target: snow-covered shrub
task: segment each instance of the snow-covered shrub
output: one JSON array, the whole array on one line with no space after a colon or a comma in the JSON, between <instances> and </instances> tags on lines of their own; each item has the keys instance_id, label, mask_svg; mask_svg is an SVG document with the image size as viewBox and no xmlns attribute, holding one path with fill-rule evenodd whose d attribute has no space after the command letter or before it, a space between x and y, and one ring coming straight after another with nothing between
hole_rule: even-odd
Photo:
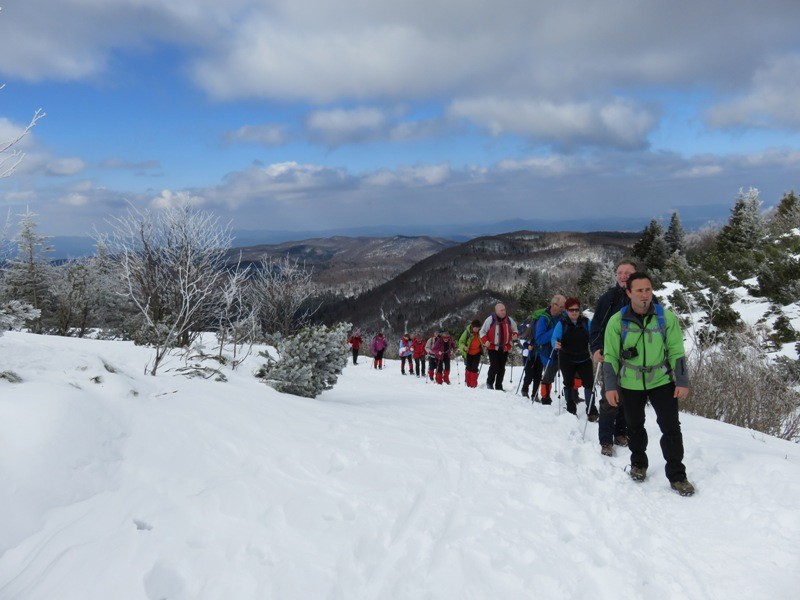
<instances>
[{"instance_id":1,"label":"snow-covered shrub","mask_svg":"<svg viewBox=\"0 0 800 600\"><path fill-rule=\"evenodd\" d=\"M276 360L263 351L259 354L268 360L255 375L280 392L311 398L315 397L325 390L332 389L347 362L348 353L346 344L347 334L353 326L348 323L341 323L329 328L323 325L307 326L294 335L284 338L278 349L279 356Z\"/></svg>"},{"instance_id":2,"label":"snow-covered shrub","mask_svg":"<svg viewBox=\"0 0 800 600\"><path fill-rule=\"evenodd\" d=\"M38 319L42 311L35 308L30 304L16 300L11 300L0 305L0 336L3 331L20 329L27 321Z\"/></svg>"},{"instance_id":3,"label":"snow-covered shrub","mask_svg":"<svg viewBox=\"0 0 800 600\"><path fill-rule=\"evenodd\" d=\"M692 354L689 358L691 393L681 407L689 412L790 440L800 440L800 394L797 376L783 365L774 363L764 350L764 336L751 327L741 332L730 334L721 340L718 345Z\"/></svg>"}]
</instances>

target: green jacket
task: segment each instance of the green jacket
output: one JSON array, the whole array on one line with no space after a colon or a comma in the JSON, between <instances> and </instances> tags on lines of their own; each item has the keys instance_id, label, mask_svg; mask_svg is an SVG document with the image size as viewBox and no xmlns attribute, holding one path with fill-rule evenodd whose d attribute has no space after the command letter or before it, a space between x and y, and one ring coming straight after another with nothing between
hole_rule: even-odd
<instances>
[{"instance_id":1,"label":"green jacket","mask_svg":"<svg viewBox=\"0 0 800 600\"><path fill-rule=\"evenodd\" d=\"M604 381L606 389L616 391L620 389L645 390L662 386L674 381L677 386L688 387L688 379L682 333L677 316L670 310L664 308L664 319L665 331L663 336L654 305L651 304L647 313L643 318L635 314L631 308L626 309L626 313L618 312L610 318L606 327L604 341ZM622 349L622 319L628 322L628 332ZM634 349L637 355L626 359L621 356L624 350Z\"/></svg>"},{"instance_id":2,"label":"green jacket","mask_svg":"<svg viewBox=\"0 0 800 600\"><path fill-rule=\"evenodd\" d=\"M471 331L471 327L467 327L464 331L459 338L458 343L458 350L461 355L463 359L466 359L468 350L474 337L481 338L479 333L474 333Z\"/></svg>"}]
</instances>

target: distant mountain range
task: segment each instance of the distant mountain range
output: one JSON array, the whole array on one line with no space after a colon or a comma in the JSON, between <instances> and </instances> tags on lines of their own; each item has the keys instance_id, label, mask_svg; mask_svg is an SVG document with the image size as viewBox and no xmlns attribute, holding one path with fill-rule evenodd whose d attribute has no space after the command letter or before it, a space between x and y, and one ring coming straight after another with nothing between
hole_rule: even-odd
<instances>
[{"instance_id":1,"label":"distant mountain range","mask_svg":"<svg viewBox=\"0 0 800 600\"><path fill-rule=\"evenodd\" d=\"M229 262L257 263L264 255L276 260L285 257L298 261L313 272L313 280L317 286L328 294L346 297L352 297L386 282L428 257L457 244L455 241L424 236L412 237L397 235L383 238L337 236L326 238L317 238L279 244L264 244L234 249L229 252Z\"/></svg>"},{"instance_id":2,"label":"distant mountain range","mask_svg":"<svg viewBox=\"0 0 800 600\"><path fill-rule=\"evenodd\" d=\"M647 224L650 218L637 217L633 218L603 217L599 214L587 218L554 220L516 218L492 223L449 224L419 226L405 225L387 225L381 226L292 231L284 230L234 230L234 246L238 248L268 244L275 245L293 241L334 237L383 238L396 236L437 238L463 242L482 236L495 235L521 230L555 232L560 231L586 232L606 230L610 231L641 232ZM678 210L684 228L690 230L699 228L713 221L718 222L727 218L731 206L714 204L695 207L667 207L652 216L667 223L672 210ZM94 241L89 236L55 236L48 240L55 250L51 255L54 259L77 258L94 253Z\"/></svg>"},{"instance_id":3,"label":"distant mountain range","mask_svg":"<svg viewBox=\"0 0 800 600\"><path fill-rule=\"evenodd\" d=\"M437 328L449 329L453 334L460 333L466 323L477 317L482 319L489 315L494 302L503 301L513 313L520 294L533 272L547 280L547 288L569 294L577 294L577 279L585 263L595 263L602 278L607 276L610 286L613 282L613 262L627 253L639 234L623 232L542 232L520 231L495 236L483 236L445 249L422 260L390 280L354 298L343 299L324 305L316 317L323 322L349 321L366 332L384 331L398 337L404 332Z\"/></svg>"}]
</instances>

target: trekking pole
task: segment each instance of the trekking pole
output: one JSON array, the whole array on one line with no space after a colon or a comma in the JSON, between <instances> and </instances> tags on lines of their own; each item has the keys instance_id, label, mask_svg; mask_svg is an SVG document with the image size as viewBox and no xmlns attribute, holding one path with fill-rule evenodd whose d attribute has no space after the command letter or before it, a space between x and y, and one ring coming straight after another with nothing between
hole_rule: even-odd
<instances>
[{"instance_id":1,"label":"trekking pole","mask_svg":"<svg viewBox=\"0 0 800 600\"><path fill-rule=\"evenodd\" d=\"M460 374L459 359L459 355L456 355L456 360L457 378L458 380L460 386L461 384Z\"/></svg>"},{"instance_id":2,"label":"trekking pole","mask_svg":"<svg viewBox=\"0 0 800 600\"><path fill-rule=\"evenodd\" d=\"M558 416L561 416L561 397L564 390L564 380L561 376L561 368L556 373L555 379L553 379L553 387L558 390ZM559 386L557 382L561 379L561 386Z\"/></svg>"},{"instance_id":3,"label":"trekking pole","mask_svg":"<svg viewBox=\"0 0 800 600\"><path fill-rule=\"evenodd\" d=\"M589 420L588 417L590 411L595 402L596 395L596 391L599 383L598 378L600 370L602 363L598 361L597 369L596 367L595 374L594 383L590 397L586 402L587 408L587 417L584 426L582 436L582 441L585 441L585 435L588 425Z\"/></svg>"},{"instance_id":4,"label":"trekking pole","mask_svg":"<svg viewBox=\"0 0 800 600\"><path fill-rule=\"evenodd\" d=\"M518 395L522 382L525 377L526 372L529 359L530 359L530 350L528 356L525 357L525 360L523 364L523 377L520 378L515 394L516 395Z\"/></svg>"}]
</instances>

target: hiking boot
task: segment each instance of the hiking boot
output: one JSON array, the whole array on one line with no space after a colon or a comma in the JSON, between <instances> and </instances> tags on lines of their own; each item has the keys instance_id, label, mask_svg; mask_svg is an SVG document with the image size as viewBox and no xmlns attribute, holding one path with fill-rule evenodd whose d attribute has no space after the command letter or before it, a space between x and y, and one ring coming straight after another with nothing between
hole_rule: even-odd
<instances>
[{"instance_id":1,"label":"hiking boot","mask_svg":"<svg viewBox=\"0 0 800 600\"><path fill-rule=\"evenodd\" d=\"M494 389L500 391L504 391L503 385L501 384L495 384Z\"/></svg>"},{"instance_id":2,"label":"hiking boot","mask_svg":"<svg viewBox=\"0 0 800 600\"><path fill-rule=\"evenodd\" d=\"M647 471L646 467L639 467L632 465L630 468L629 474L632 479L637 482L643 482L646 478L646 471Z\"/></svg>"},{"instance_id":3,"label":"hiking boot","mask_svg":"<svg viewBox=\"0 0 800 600\"><path fill-rule=\"evenodd\" d=\"M619 435L614 437L614 444L616 445L625 447L628 446L628 437L625 435Z\"/></svg>"},{"instance_id":4,"label":"hiking boot","mask_svg":"<svg viewBox=\"0 0 800 600\"><path fill-rule=\"evenodd\" d=\"M597 422L599 419L599 415L600 414L592 412L594 413L589 413L588 417L588 421L591 422Z\"/></svg>"},{"instance_id":5,"label":"hiking boot","mask_svg":"<svg viewBox=\"0 0 800 600\"><path fill-rule=\"evenodd\" d=\"M603 456L607 456L609 457L613 456L613 448L612 444L602 444L601 447L601 453Z\"/></svg>"},{"instance_id":6,"label":"hiking boot","mask_svg":"<svg viewBox=\"0 0 800 600\"><path fill-rule=\"evenodd\" d=\"M682 496L692 496L695 492L695 488L689 481L685 479L681 481L675 481L671 482L671 488Z\"/></svg>"},{"instance_id":7,"label":"hiking boot","mask_svg":"<svg viewBox=\"0 0 800 600\"><path fill-rule=\"evenodd\" d=\"M552 399L548 397L546 397L541 399L541 404L546 405L551 405L552 403Z\"/></svg>"},{"instance_id":8,"label":"hiking boot","mask_svg":"<svg viewBox=\"0 0 800 600\"><path fill-rule=\"evenodd\" d=\"M529 396L529 391L527 387L523 387L521 391L523 397L528 398Z\"/></svg>"}]
</instances>

